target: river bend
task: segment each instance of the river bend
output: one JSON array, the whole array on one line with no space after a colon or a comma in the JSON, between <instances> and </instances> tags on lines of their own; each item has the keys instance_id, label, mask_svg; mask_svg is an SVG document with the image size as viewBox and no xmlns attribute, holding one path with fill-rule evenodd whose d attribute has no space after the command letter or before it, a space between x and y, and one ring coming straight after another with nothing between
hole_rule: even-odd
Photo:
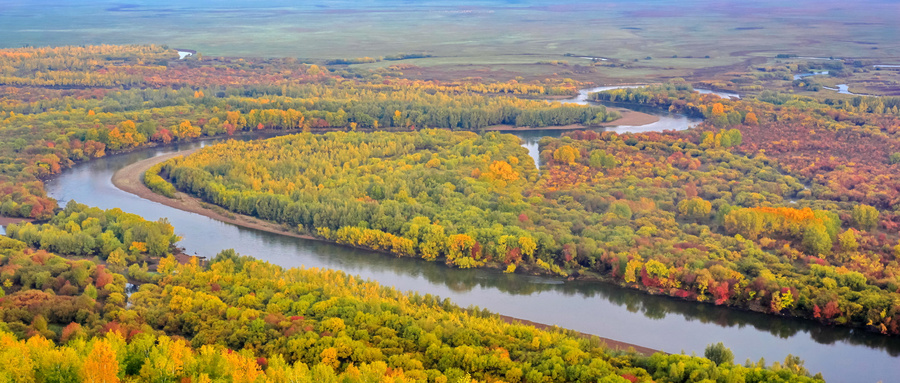
<instances>
[{"instance_id":1,"label":"river bend","mask_svg":"<svg viewBox=\"0 0 900 383\"><path fill-rule=\"evenodd\" d=\"M158 148L150 148L102 158L78 165L46 183L47 193L64 205L69 199L106 209L117 207L153 220L165 217L172 223L187 253L210 257L226 248L286 267L328 268L340 270L404 290L426 293L450 299L463 307L473 305L502 314L548 324L674 353L702 354L706 345L722 342L734 352L736 361L766 359L767 363L783 360L787 354L800 356L812 373L821 372L829 382L860 382L895 381L900 374L900 340L858 330L822 326L811 321L778 317L646 294L606 283L568 282L550 278L506 274L493 270L454 269L439 263L407 258L397 258L383 254L321 242L305 240L226 224L203 216L174 209L119 190L110 183L115 171L143 159L209 144L211 140ZM684 129L696 122L685 117L661 113L661 122L680 125L664 129ZM527 145L531 140L534 153L541 132L522 132ZM646 127L606 128L615 131L650 129Z\"/></svg>"}]
</instances>

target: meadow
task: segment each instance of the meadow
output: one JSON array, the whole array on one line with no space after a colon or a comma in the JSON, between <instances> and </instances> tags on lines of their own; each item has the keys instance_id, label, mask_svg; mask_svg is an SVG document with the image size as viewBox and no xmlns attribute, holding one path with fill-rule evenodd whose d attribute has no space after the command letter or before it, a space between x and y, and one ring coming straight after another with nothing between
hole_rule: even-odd
<instances>
[{"instance_id":1,"label":"meadow","mask_svg":"<svg viewBox=\"0 0 900 383\"><path fill-rule=\"evenodd\" d=\"M896 63L899 44L894 38L900 31L889 15L898 15L898 5L888 1L843 2L802 0L789 6L775 0L735 4L702 0L686 2L667 1L551 2L531 0L506 1L416 2L393 0L357 2L335 1L290 2L285 0L268 2L264 5L250 1L230 2L227 8L200 1L165 1L154 2L42 1L39 13L32 2L7 1L0 5L0 32L4 37L0 47L138 43L166 44L173 48L193 49L209 56L295 57L310 61L424 52L433 57L403 61L421 68L409 72L410 77L437 78L479 77L506 80L520 76L527 78L568 77L602 83L631 82L678 77L705 78L745 69L780 54L867 59L877 63ZM365 68L392 65L395 60L361 65ZM581 57L608 58L591 68L592 61ZM546 64L563 61L563 65Z\"/></svg>"}]
</instances>

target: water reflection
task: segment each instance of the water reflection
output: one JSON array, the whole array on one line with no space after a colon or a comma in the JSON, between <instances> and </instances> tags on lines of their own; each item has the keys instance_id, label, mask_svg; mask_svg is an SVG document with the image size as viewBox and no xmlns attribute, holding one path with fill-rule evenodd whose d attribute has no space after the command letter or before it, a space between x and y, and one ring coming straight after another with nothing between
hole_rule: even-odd
<instances>
[{"instance_id":1,"label":"water reflection","mask_svg":"<svg viewBox=\"0 0 900 383\"><path fill-rule=\"evenodd\" d=\"M822 326L815 322L801 319L780 317L749 311L740 311L710 304L686 301L669 297L649 295L609 283L578 281L565 282L555 279L502 273L498 271L470 269L452 269L443 264L415 259L404 259L399 262L394 257L352 249L348 249L322 244L317 250L344 259L344 264L352 264L379 273L386 273L416 279L423 278L433 285L445 285L449 291L460 293L475 291L494 290L510 296L528 296L547 293L560 297L589 298L593 301L600 299L652 320L670 319L674 315L682 317L689 322L695 321L720 327L741 329L750 328L769 333L781 339L790 339L801 333L809 333L812 339L821 344L833 344L842 341L883 350L893 357L900 355L900 343L890 337L846 328Z\"/></svg>"},{"instance_id":2,"label":"water reflection","mask_svg":"<svg viewBox=\"0 0 900 383\"><path fill-rule=\"evenodd\" d=\"M306 267L325 267L338 269L405 290L427 293L434 290L432 286L444 286L454 300L460 295L475 292L493 291L497 295L511 297L526 297L538 295L550 295L559 298L570 297L573 302L588 300L592 302L604 302L654 321L671 320L674 315L687 321L713 325L724 328L745 329L750 328L771 334L780 339L790 339L802 333L809 333L814 342L831 345L842 342L883 350L893 357L900 355L900 343L890 337L846 328L822 326L813 321L773 316L749 311L740 311L705 303L691 302L664 296L650 295L613 284L587 281L564 281L553 278L504 273L494 270L451 268L441 263L409 258L399 258L384 254L320 242L302 240L261 231L227 226L243 231L248 231L264 240L266 248L246 253L286 266L299 266L297 256L304 257ZM482 297L475 305L491 309L490 297ZM286 258L281 257L282 252L292 254ZM316 257L316 262L310 262L309 256ZM577 312L577 305L569 309Z\"/></svg>"}]
</instances>

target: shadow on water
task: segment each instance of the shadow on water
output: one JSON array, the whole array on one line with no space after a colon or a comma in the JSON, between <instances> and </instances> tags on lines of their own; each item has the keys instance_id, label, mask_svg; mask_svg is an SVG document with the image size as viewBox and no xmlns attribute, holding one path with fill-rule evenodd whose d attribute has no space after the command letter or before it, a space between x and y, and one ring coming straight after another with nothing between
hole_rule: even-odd
<instances>
[{"instance_id":1,"label":"shadow on water","mask_svg":"<svg viewBox=\"0 0 900 383\"><path fill-rule=\"evenodd\" d=\"M892 356L900 356L900 343L891 337L847 328L823 326L813 321L794 318L776 317L766 314L748 311L740 311L706 303L692 302L664 296L654 296L606 282L564 282L547 278L505 274L498 271L452 269L442 264L415 260L415 266L410 268L408 263L387 265L392 273L403 274L412 277L423 277L433 284L442 284L454 291L463 292L479 289L495 289L510 295L529 295L545 292L553 292L567 296L577 296L581 298L603 299L617 306L626 308L629 312L660 321L671 315L677 315L691 321L731 328L751 327L757 330L768 332L784 340L806 331L818 343L829 345L841 341L884 350Z\"/></svg>"},{"instance_id":2,"label":"shadow on water","mask_svg":"<svg viewBox=\"0 0 900 383\"><path fill-rule=\"evenodd\" d=\"M557 296L597 299L601 299L630 312L654 320L661 320L673 315L681 316L687 321L738 329L751 328L768 333L782 339L787 339L807 332L816 343L831 345L842 341L875 349L883 350L893 357L900 356L900 343L891 337L842 327L824 326L810 320L774 316L757 312L736 310L707 303L687 301L670 297L651 295L606 282L580 281L564 281L554 278L503 273L498 270L452 268L442 263L410 258L399 258L385 254L322 242L302 240L251 229L241 228L241 230L251 230L264 237L269 246L294 248L296 253L313 254L331 267L352 274L393 276L389 278L377 278L381 284L389 285L400 280L425 280L430 285L443 285L451 292L460 293L487 290L495 290L510 296L528 296L545 293ZM267 259L282 265L286 263L277 259ZM420 287L417 291L424 293L429 291Z\"/></svg>"}]
</instances>

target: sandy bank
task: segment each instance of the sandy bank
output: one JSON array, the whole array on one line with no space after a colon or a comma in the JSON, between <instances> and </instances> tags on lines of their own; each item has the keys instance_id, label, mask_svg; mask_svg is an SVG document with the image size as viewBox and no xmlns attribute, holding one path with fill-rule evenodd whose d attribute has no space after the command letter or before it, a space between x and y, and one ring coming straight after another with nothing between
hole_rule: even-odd
<instances>
[{"instance_id":1,"label":"sandy bank","mask_svg":"<svg viewBox=\"0 0 900 383\"><path fill-rule=\"evenodd\" d=\"M287 230L281 225L248 216L237 214L233 214L224 210L220 212L206 207L209 206L198 199L178 191L174 199L154 193L142 183L143 174L152 166L175 157L189 155L198 149L191 149L146 159L129 165L116 172L113 176L112 183L120 189L146 199L171 207L205 216L217 220L241 226L280 234L294 237L315 240L316 238Z\"/></svg>"},{"instance_id":2,"label":"sandy bank","mask_svg":"<svg viewBox=\"0 0 900 383\"><path fill-rule=\"evenodd\" d=\"M0 226L7 226L10 224L25 222L32 222L35 220L28 218L16 218L0 216Z\"/></svg>"}]
</instances>

